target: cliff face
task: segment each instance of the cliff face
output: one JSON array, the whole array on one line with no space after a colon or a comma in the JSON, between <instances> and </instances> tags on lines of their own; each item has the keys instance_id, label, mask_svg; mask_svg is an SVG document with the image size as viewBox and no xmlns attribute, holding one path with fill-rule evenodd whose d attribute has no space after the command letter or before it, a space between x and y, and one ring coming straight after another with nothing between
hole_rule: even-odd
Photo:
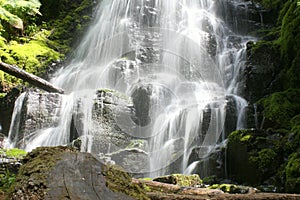
<instances>
[{"instance_id":1,"label":"cliff face","mask_svg":"<svg viewBox=\"0 0 300 200\"><path fill-rule=\"evenodd\" d=\"M258 2L265 6L265 10L262 14L266 19L266 29L257 31L256 33L260 40L255 44L248 44L248 64L246 76L246 80L247 88L245 92L250 101L254 102L275 92L283 91L292 88L299 88L300 75L299 71L300 67L299 57L300 53L300 34L299 30L300 20L300 7L297 3L297 1L268 1L258 0ZM273 21L269 21L269 19L273 19Z\"/></svg>"}]
</instances>

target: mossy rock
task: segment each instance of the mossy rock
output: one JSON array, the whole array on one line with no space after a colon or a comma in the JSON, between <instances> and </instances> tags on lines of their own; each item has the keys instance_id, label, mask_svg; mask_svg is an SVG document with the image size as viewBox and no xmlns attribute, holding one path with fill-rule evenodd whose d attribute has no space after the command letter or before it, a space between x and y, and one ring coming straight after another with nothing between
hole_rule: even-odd
<instances>
[{"instance_id":1,"label":"mossy rock","mask_svg":"<svg viewBox=\"0 0 300 200\"><path fill-rule=\"evenodd\" d=\"M253 190L253 188L245 186L236 185L232 184L215 184L210 186L207 188L212 189L219 189L226 193L237 194L243 194L247 193L251 190Z\"/></svg>"},{"instance_id":2,"label":"mossy rock","mask_svg":"<svg viewBox=\"0 0 300 200\"><path fill-rule=\"evenodd\" d=\"M200 178L198 174L189 175L177 174L173 174L171 175L163 176L155 178L152 180L154 181L171 184L177 185L185 187L192 187L203 184L202 183L202 181Z\"/></svg>"},{"instance_id":3,"label":"mossy rock","mask_svg":"<svg viewBox=\"0 0 300 200\"><path fill-rule=\"evenodd\" d=\"M13 149L1 149L0 151L0 155L13 159L17 159L19 160L23 158L23 157L27 155L27 152L21 149L15 148L11 148Z\"/></svg>"},{"instance_id":4,"label":"mossy rock","mask_svg":"<svg viewBox=\"0 0 300 200\"><path fill-rule=\"evenodd\" d=\"M252 146L256 142L255 140L256 136L262 134L253 130L238 130L240 131L235 131L230 134L228 139L227 150L227 166L229 178L240 183L257 184L261 182L261 173L258 169L256 165L249 160L250 156L252 155L252 151L256 149Z\"/></svg>"},{"instance_id":5,"label":"mossy rock","mask_svg":"<svg viewBox=\"0 0 300 200\"><path fill-rule=\"evenodd\" d=\"M266 172L271 173L275 173L273 172L277 170L277 168L273 168L274 167L278 166L278 164L274 162L276 162L278 161L278 157L276 152L272 149L263 149L258 152L258 155L249 157L249 161L255 164L261 172L266 173ZM272 167L273 169L272 171L271 169Z\"/></svg>"},{"instance_id":6,"label":"mossy rock","mask_svg":"<svg viewBox=\"0 0 300 200\"><path fill-rule=\"evenodd\" d=\"M47 186L47 180L49 172L52 170L58 160L60 159L63 152L70 151L74 150L64 147L57 147L53 148L49 147L39 147L26 155L23 160L23 165L20 167L18 175L17 175L15 184L11 187L12 193L17 192L20 190L30 196L31 195L38 196L39 198L43 198L45 194L43 193ZM35 192L34 186L39 189Z\"/></svg>"},{"instance_id":7,"label":"mossy rock","mask_svg":"<svg viewBox=\"0 0 300 200\"><path fill-rule=\"evenodd\" d=\"M261 99L258 103L263 106L263 113L267 120L266 125L265 123L265 128L271 127L274 128L291 128L291 119L300 113L300 89L288 89L288 90L281 92L274 93L271 95L265 98Z\"/></svg>"},{"instance_id":8,"label":"mossy rock","mask_svg":"<svg viewBox=\"0 0 300 200\"><path fill-rule=\"evenodd\" d=\"M120 168L116 166L106 166L90 154L76 151L75 149L67 147L39 147L27 155L24 159L24 165L21 167L17 176L15 184L11 188L11 192L10 199L18 200L19 199L93 199L98 200L103 199L113 199L132 200L133 198L140 199L148 199L138 185L132 185L130 176Z\"/></svg>"},{"instance_id":9,"label":"mossy rock","mask_svg":"<svg viewBox=\"0 0 300 200\"><path fill-rule=\"evenodd\" d=\"M144 189L142 189L139 185L135 184L132 183L131 179L132 179L128 173L124 171L124 169L116 165L104 165L102 169L103 174L106 178L106 184L108 188L115 192L119 192L124 193L136 199L145 200L150 200L147 196Z\"/></svg>"},{"instance_id":10,"label":"mossy rock","mask_svg":"<svg viewBox=\"0 0 300 200\"><path fill-rule=\"evenodd\" d=\"M288 163L286 166L285 170L286 176L286 181L285 188L286 192L295 193L300 193L300 154L298 151L297 153L293 153L289 158Z\"/></svg>"}]
</instances>

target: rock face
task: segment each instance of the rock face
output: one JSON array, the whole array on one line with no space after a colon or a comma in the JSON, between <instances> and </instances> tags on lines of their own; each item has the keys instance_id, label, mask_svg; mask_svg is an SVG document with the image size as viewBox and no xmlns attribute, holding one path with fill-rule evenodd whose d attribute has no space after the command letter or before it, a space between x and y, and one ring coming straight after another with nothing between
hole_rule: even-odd
<instances>
[{"instance_id":1,"label":"rock face","mask_svg":"<svg viewBox=\"0 0 300 200\"><path fill-rule=\"evenodd\" d=\"M255 102L267 94L269 94L277 90L281 87L276 79L282 67L281 65L279 48L267 42L259 42L254 46L251 42L247 44L247 60L246 67L243 80L245 86L243 93L247 99L249 101L253 103Z\"/></svg>"},{"instance_id":2,"label":"rock face","mask_svg":"<svg viewBox=\"0 0 300 200\"><path fill-rule=\"evenodd\" d=\"M89 152L95 155L103 155L123 167L130 172L148 171L147 166L149 165L147 150L147 140L134 140L132 131L135 127L134 119L136 118L135 113L135 109L130 97L116 91L105 89L101 89L96 91L92 101L91 108L85 107L85 97L74 97L75 101L67 104L72 106L71 113L67 113L68 117L63 117L62 108L65 104L67 96L57 94L38 91L29 91L24 94L22 99L18 103L18 113L16 113L15 124L10 139L17 148L27 148L27 144L35 145L31 141L39 136L39 134L45 130L55 129L59 128L59 137L63 137L65 141L61 141L50 143L42 143L37 145L43 146L47 145L65 145L74 141L78 144L74 145L82 151ZM86 112L87 108L91 110L91 121L87 121ZM61 119L63 119L67 127L61 127ZM68 134L62 136L64 132ZM51 132L53 135L55 132Z\"/></svg>"},{"instance_id":3,"label":"rock face","mask_svg":"<svg viewBox=\"0 0 300 200\"><path fill-rule=\"evenodd\" d=\"M0 123L1 127L0 128L0 133L2 133L7 136L9 131L11 120L12 115L14 107L14 105L13 107L15 101L20 94L20 92L18 89L14 88L11 92L7 94L4 98L0 98L0 108L1 114Z\"/></svg>"},{"instance_id":4,"label":"rock face","mask_svg":"<svg viewBox=\"0 0 300 200\"><path fill-rule=\"evenodd\" d=\"M36 130L48 128L53 126L57 126L59 119L58 112L61 107L62 98L60 94L50 93L44 93L34 90L36 91L29 91L22 94L24 98L20 99L19 98L20 102L16 101L18 109L15 109L15 113L16 117L13 123L15 123L12 130L13 135L10 135L10 140L14 142L18 148L23 148L26 144L26 140L30 136L34 135Z\"/></svg>"},{"instance_id":5,"label":"rock face","mask_svg":"<svg viewBox=\"0 0 300 200\"><path fill-rule=\"evenodd\" d=\"M226 19L226 24L228 24L232 30L236 31L237 33L244 34L248 34L253 31L258 29L259 27L260 29L263 24L263 19L262 15L264 9L253 3L254 2L249 0L241 1L234 1L229 0L225 1L220 1L215 3L222 4L222 5L218 11L219 15L224 16L223 19Z\"/></svg>"},{"instance_id":6,"label":"rock face","mask_svg":"<svg viewBox=\"0 0 300 200\"><path fill-rule=\"evenodd\" d=\"M77 152L72 149L64 147L41 147L28 154L28 155L24 160L24 164L20 169L16 184L11 199L47 199L51 200L64 199L71 199L75 200L80 199L110 200L113 199L128 200L133 198L121 193L117 193L116 187L120 189L124 187L128 188L127 193L139 199L147 199L143 193L139 190L138 186L132 186L128 175L116 168L106 167L99 161L90 154ZM113 188L114 192L107 187ZM114 177L111 175L113 174L117 175ZM114 184L115 188L112 187Z\"/></svg>"},{"instance_id":7,"label":"rock face","mask_svg":"<svg viewBox=\"0 0 300 200\"><path fill-rule=\"evenodd\" d=\"M288 192L299 193L299 152L299 139L300 135L299 132L290 133L278 130L277 131L251 130L240 130L232 133L229 137L227 151L227 164L228 178L238 182L257 186L259 190L270 192Z\"/></svg>"},{"instance_id":8,"label":"rock face","mask_svg":"<svg viewBox=\"0 0 300 200\"><path fill-rule=\"evenodd\" d=\"M89 127L90 134L92 137L93 142L92 143L91 152L95 154L104 153L109 153L117 151L125 148L129 145L132 138L130 134L126 131L127 129L122 126L123 124L127 125L127 123L120 122L121 116L125 116L130 117L134 112L133 106L130 98L125 95L112 90L97 90L92 111L92 120L91 127ZM87 122L82 119L81 114L82 110L79 109L74 119L78 120L75 122L79 135L82 135L84 132L83 126Z\"/></svg>"}]
</instances>

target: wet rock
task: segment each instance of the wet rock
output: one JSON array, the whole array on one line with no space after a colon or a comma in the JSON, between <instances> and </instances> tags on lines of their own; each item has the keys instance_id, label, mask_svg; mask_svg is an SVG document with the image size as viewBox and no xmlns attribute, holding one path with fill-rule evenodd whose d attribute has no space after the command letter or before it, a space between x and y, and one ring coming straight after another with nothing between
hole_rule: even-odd
<instances>
[{"instance_id":1,"label":"wet rock","mask_svg":"<svg viewBox=\"0 0 300 200\"><path fill-rule=\"evenodd\" d=\"M19 107L19 112L21 113L16 113L17 117L14 122L15 124L12 130L13 135L10 136L10 140L15 143L16 143L16 147L20 148L24 148L26 144L28 139L37 133L36 131L40 129L44 129L55 126L59 123L59 117L58 112L61 107L62 99L61 95L54 93L42 92L38 90L26 91L23 102L20 102Z\"/></svg>"},{"instance_id":2,"label":"wet rock","mask_svg":"<svg viewBox=\"0 0 300 200\"><path fill-rule=\"evenodd\" d=\"M279 47L269 42L259 42L255 44L251 42L247 44L247 59L245 71L244 76L242 79L242 85L245 85L242 92L250 103L254 103L258 100L264 96L273 92L277 90L281 87L277 76L282 67L281 65Z\"/></svg>"},{"instance_id":3,"label":"wet rock","mask_svg":"<svg viewBox=\"0 0 300 200\"><path fill-rule=\"evenodd\" d=\"M233 30L238 33L243 34L248 34L248 33L256 30L264 25L263 22L263 8L249 0L243 1L236 1L229 0L225 1L220 1L216 3L220 4L222 4L217 7L221 8L217 11L218 15L223 16L223 19L226 19L226 24L228 24L232 30Z\"/></svg>"},{"instance_id":4,"label":"wet rock","mask_svg":"<svg viewBox=\"0 0 300 200\"><path fill-rule=\"evenodd\" d=\"M227 138L230 133L235 130L236 130L237 120L238 116L237 115L236 103L234 98L230 96L227 96L226 99L227 100L226 107L226 117L224 127L225 137Z\"/></svg>"},{"instance_id":5,"label":"wet rock","mask_svg":"<svg viewBox=\"0 0 300 200\"><path fill-rule=\"evenodd\" d=\"M236 185L232 184L215 184L211 186L208 187L211 189L219 189L226 193L235 194L241 194L254 193L258 191L256 188L249 187L245 186Z\"/></svg>"},{"instance_id":6,"label":"wet rock","mask_svg":"<svg viewBox=\"0 0 300 200\"><path fill-rule=\"evenodd\" d=\"M11 119L14 107L14 103L17 98L20 94L21 91L19 89L15 88L13 88L4 98L0 98L0 109L1 113L0 124L2 128L1 132L5 135L7 136L8 135L11 121Z\"/></svg>"},{"instance_id":7,"label":"wet rock","mask_svg":"<svg viewBox=\"0 0 300 200\"><path fill-rule=\"evenodd\" d=\"M149 172L149 158L150 160L148 153L144 151L137 148L132 148L130 149L126 149L120 150L111 154L106 154L106 156L108 156L119 165L125 169L129 173L135 177L139 177L144 174Z\"/></svg>"},{"instance_id":8,"label":"wet rock","mask_svg":"<svg viewBox=\"0 0 300 200\"><path fill-rule=\"evenodd\" d=\"M95 154L103 153L107 153L114 152L127 147L130 143L133 138L130 131L134 125L131 120L131 116L134 115L133 105L129 97L128 97L123 94L116 91L106 90L102 90L98 90L95 100L94 106L92 112L92 123L90 129L91 133L89 134L93 138L84 138L83 137L84 141L91 140L92 145L90 151ZM85 122L76 117L80 120L77 123L78 131L82 133L84 125ZM80 113L76 115L80 115Z\"/></svg>"},{"instance_id":9,"label":"wet rock","mask_svg":"<svg viewBox=\"0 0 300 200\"><path fill-rule=\"evenodd\" d=\"M210 152L207 156L203 158L199 158L199 151L203 150L200 148L194 148L191 153L189 159L189 164L193 165L193 161L195 165L191 172L191 173L195 173L200 175L200 176L204 178L205 177L215 176L216 179L221 179L225 178L226 174L225 169L226 169L225 164L226 166L225 157L225 150L224 146L220 145L220 146L215 147L215 149Z\"/></svg>"},{"instance_id":10,"label":"wet rock","mask_svg":"<svg viewBox=\"0 0 300 200\"><path fill-rule=\"evenodd\" d=\"M136 123L139 125L144 126L148 124L149 124L150 120L149 110L150 106L151 88L143 87L139 87L134 91L132 95L133 103L135 108L136 118Z\"/></svg>"},{"instance_id":11,"label":"wet rock","mask_svg":"<svg viewBox=\"0 0 300 200\"><path fill-rule=\"evenodd\" d=\"M253 131L248 130L250 131L236 131L232 133L229 137L229 139L227 149L227 167L228 177L232 180L238 181L239 183L258 184L261 182L261 174L260 172L255 165L255 164L250 162L249 160L250 156L249 153L248 144L250 144L252 140L251 139L253 132Z\"/></svg>"}]
</instances>

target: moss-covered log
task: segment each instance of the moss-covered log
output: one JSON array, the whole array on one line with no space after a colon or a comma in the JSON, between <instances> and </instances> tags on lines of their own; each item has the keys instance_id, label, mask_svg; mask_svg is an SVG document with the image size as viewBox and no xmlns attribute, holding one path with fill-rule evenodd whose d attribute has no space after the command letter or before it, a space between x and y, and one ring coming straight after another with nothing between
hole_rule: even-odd
<instances>
[{"instance_id":1,"label":"moss-covered log","mask_svg":"<svg viewBox=\"0 0 300 200\"><path fill-rule=\"evenodd\" d=\"M64 93L63 89L60 88L55 86L47 81L39 77L29 73L24 70L21 69L14 65L12 65L2 62L0 62L0 70L1 70L9 74L21 79L46 91L51 92L59 93L63 94Z\"/></svg>"}]
</instances>

